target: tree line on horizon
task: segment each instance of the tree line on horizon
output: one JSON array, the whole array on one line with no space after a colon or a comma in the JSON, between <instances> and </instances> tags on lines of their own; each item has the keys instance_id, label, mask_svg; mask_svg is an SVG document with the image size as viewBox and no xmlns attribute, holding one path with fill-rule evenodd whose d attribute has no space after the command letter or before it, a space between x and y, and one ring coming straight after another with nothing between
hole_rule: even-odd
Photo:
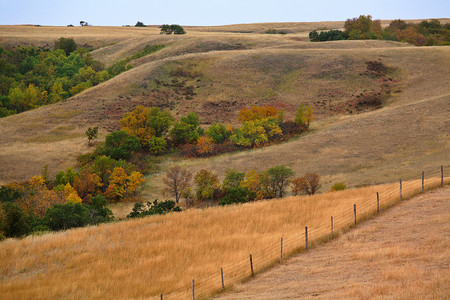
<instances>
[{"instance_id":1,"label":"tree line on horizon","mask_svg":"<svg viewBox=\"0 0 450 300\"><path fill-rule=\"evenodd\" d=\"M450 23L441 24L439 20L433 19L429 21L425 20L417 24L408 23L400 19L394 20L386 28L382 29L380 20L372 20L372 16L368 15L362 15L357 18L347 19L344 25L344 31L338 30L321 31L320 33L315 30L309 33L310 40L314 42L340 40L357 40L370 39L389 40L409 43L418 46L450 45Z\"/></svg>"}]
</instances>

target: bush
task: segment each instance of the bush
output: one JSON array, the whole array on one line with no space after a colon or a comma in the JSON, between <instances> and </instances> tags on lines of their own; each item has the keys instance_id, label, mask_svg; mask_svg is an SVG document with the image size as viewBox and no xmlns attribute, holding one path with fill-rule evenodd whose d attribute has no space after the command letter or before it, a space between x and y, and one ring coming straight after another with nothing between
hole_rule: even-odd
<instances>
[{"instance_id":1,"label":"bush","mask_svg":"<svg viewBox=\"0 0 450 300\"><path fill-rule=\"evenodd\" d=\"M105 155L117 160L124 159L130 159L132 151L137 151L141 150L141 145L139 139L135 136L129 134L123 130L117 131L106 136L105 143L101 154Z\"/></svg>"},{"instance_id":2,"label":"bush","mask_svg":"<svg viewBox=\"0 0 450 300\"><path fill-rule=\"evenodd\" d=\"M309 35L310 41L314 42L319 41L326 41L343 40L345 39L344 32L337 30L323 31L319 33L318 34L316 30L309 32Z\"/></svg>"},{"instance_id":3,"label":"bush","mask_svg":"<svg viewBox=\"0 0 450 300\"><path fill-rule=\"evenodd\" d=\"M229 137L231 133L226 128L223 124L219 123L218 123L211 125L206 131L206 136L210 138L214 141L215 144L221 144Z\"/></svg>"},{"instance_id":4,"label":"bush","mask_svg":"<svg viewBox=\"0 0 450 300\"><path fill-rule=\"evenodd\" d=\"M256 194L254 191L250 191L248 188L242 187L231 187L233 188L228 188L224 197L223 196L219 202L219 205L227 205L237 203L243 203L247 202L252 201L256 198Z\"/></svg>"},{"instance_id":5,"label":"bush","mask_svg":"<svg viewBox=\"0 0 450 300\"><path fill-rule=\"evenodd\" d=\"M136 27L146 27L143 22L138 21L135 26Z\"/></svg>"},{"instance_id":6,"label":"bush","mask_svg":"<svg viewBox=\"0 0 450 300\"><path fill-rule=\"evenodd\" d=\"M180 212L181 208L177 206L175 202L170 200L158 203L158 200L144 204L141 202L136 203L133 208L131 213L126 218L138 218L151 215L160 215L165 214L171 212Z\"/></svg>"},{"instance_id":7,"label":"bush","mask_svg":"<svg viewBox=\"0 0 450 300\"><path fill-rule=\"evenodd\" d=\"M66 56L69 56L69 54L77 49L77 45L73 38L66 38L62 37L59 39L54 41L54 50L60 49L64 51L66 54Z\"/></svg>"},{"instance_id":8,"label":"bush","mask_svg":"<svg viewBox=\"0 0 450 300\"><path fill-rule=\"evenodd\" d=\"M339 191L347 189L347 186L342 182L337 182L339 183L335 183L331 188L331 191Z\"/></svg>"},{"instance_id":9,"label":"bush","mask_svg":"<svg viewBox=\"0 0 450 300\"><path fill-rule=\"evenodd\" d=\"M294 194L297 195L302 194L311 195L315 194L320 187L320 177L318 174L314 173L307 173L305 176L297 178L291 181Z\"/></svg>"},{"instance_id":10,"label":"bush","mask_svg":"<svg viewBox=\"0 0 450 300\"><path fill-rule=\"evenodd\" d=\"M186 33L184 29L184 28L179 25L175 24L170 25L166 24L163 24L161 27L160 34L173 34L171 33L178 34L184 34Z\"/></svg>"},{"instance_id":11,"label":"bush","mask_svg":"<svg viewBox=\"0 0 450 300\"><path fill-rule=\"evenodd\" d=\"M2 216L3 221L0 220L3 224L0 226L4 228L5 237L20 237L24 236L28 234L30 230L30 225L27 216L24 211L20 208L18 204L10 202L6 202L1 205L1 209L3 212L3 218Z\"/></svg>"},{"instance_id":12,"label":"bush","mask_svg":"<svg viewBox=\"0 0 450 300\"><path fill-rule=\"evenodd\" d=\"M47 210L44 219L45 224L52 230L64 230L79 227L83 227L89 224L89 212L88 208L84 205L80 203L68 203L66 204L56 204L52 207Z\"/></svg>"},{"instance_id":13,"label":"bush","mask_svg":"<svg viewBox=\"0 0 450 300\"><path fill-rule=\"evenodd\" d=\"M154 136L149 140L149 150L152 154L157 155L165 152L167 144L166 139L162 137L158 137Z\"/></svg>"}]
</instances>

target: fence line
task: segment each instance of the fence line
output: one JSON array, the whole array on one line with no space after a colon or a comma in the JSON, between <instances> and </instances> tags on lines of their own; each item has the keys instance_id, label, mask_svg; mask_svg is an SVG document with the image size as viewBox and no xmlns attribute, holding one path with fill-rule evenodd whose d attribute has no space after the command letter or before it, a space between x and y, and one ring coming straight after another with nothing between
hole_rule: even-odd
<instances>
[{"instance_id":1,"label":"fence line","mask_svg":"<svg viewBox=\"0 0 450 300\"><path fill-rule=\"evenodd\" d=\"M280 236L277 242L270 243L265 247L253 252L246 258L220 268L216 273L200 278L195 278L187 285L159 295L153 299L204 299L228 290L238 283L248 280L253 276L279 263L295 254L308 251L318 243L336 238L339 234L357 226L358 223L364 220L384 211L397 203L434 188L440 187L450 183L449 177L445 178L443 166L441 166L438 172L428 173L422 172L417 178L399 179L399 183L388 190L378 192L370 199L365 199L365 203L355 204L344 213L331 216L331 222L317 226L313 228L305 227L302 233L290 236Z\"/></svg>"}]
</instances>

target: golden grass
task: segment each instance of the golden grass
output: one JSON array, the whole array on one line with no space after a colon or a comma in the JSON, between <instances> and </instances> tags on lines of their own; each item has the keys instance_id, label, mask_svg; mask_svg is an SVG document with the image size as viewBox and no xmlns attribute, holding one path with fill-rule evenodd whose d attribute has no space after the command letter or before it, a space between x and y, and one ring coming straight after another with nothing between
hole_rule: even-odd
<instances>
[{"instance_id":1,"label":"golden grass","mask_svg":"<svg viewBox=\"0 0 450 300\"><path fill-rule=\"evenodd\" d=\"M230 206L188 210L184 212L79 229L33 237L6 240L0 244L0 290L3 299L38 299L61 298L74 299L78 298L91 299L146 298L163 294L177 298L188 298L192 278L196 280L197 297L207 296L220 289L220 267L224 268L225 279L227 287L248 277L250 272L248 257L252 252L255 271L258 272L279 261L279 238L284 237L284 255L300 251L304 246L304 228L308 225L310 242L316 242L329 234L330 215L334 216L335 233L350 227L353 221L353 204L357 204L357 214L360 219L372 215L376 207L376 192L380 193L382 210L399 200L398 183L396 183L304 197L294 197ZM403 194L404 200L420 191L420 181L404 181ZM440 185L440 178L426 179L427 189ZM391 255L407 256L407 253L397 253L394 248ZM445 177L445 182L450 183L450 177Z\"/></svg>"}]
</instances>

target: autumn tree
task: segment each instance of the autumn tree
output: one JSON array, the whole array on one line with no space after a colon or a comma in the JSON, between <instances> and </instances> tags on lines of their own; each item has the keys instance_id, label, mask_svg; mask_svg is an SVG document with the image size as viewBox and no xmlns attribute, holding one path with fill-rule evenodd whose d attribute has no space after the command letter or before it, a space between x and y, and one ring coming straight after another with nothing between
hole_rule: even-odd
<instances>
[{"instance_id":1,"label":"autumn tree","mask_svg":"<svg viewBox=\"0 0 450 300\"><path fill-rule=\"evenodd\" d=\"M368 15L361 15L357 18L347 19L344 25L345 30L345 34L347 35L349 39L376 39L378 34L381 32L381 23L378 21L373 21L372 16Z\"/></svg>"},{"instance_id":2,"label":"autumn tree","mask_svg":"<svg viewBox=\"0 0 450 300\"><path fill-rule=\"evenodd\" d=\"M74 180L73 185L79 196L83 201L83 203L87 203L91 202L92 197L100 193L102 184L100 177L96 174L90 172L89 168L84 168L81 172L79 177Z\"/></svg>"},{"instance_id":3,"label":"autumn tree","mask_svg":"<svg viewBox=\"0 0 450 300\"><path fill-rule=\"evenodd\" d=\"M278 111L275 107L269 106L264 106L260 107L256 106L252 106L249 110L245 107L241 110L239 111L239 115L238 120L242 123L249 121L259 120L267 118L274 118L278 115Z\"/></svg>"},{"instance_id":4,"label":"autumn tree","mask_svg":"<svg viewBox=\"0 0 450 300\"><path fill-rule=\"evenodd\" d=\"M165 192L169 193L175 197L176 203L179 203L180 198L181 198L184 192L185 194L188 188L189 188L191 179L192 179L192 175L189 171L178 166L173 166L175 167L170 168L163 179L163 183L166 185Z\"/></svg>"},{"instance_id":5,"label":"autumn tree","mask_svg":"<svg viewBox=\"0 0 450 300\"><path fill-rule=\"evenodd\" d=\"M308 195L312 195L315 194L320 187L320 177L318 174L314 173L307 173L305 176L297 178L291 181L292 185L292 189L295 195L304 194Z\"/></svg>"},{"instance_id":6,"label":"autumn tree","mask_svg":"<svg viewBox=\"0 0 450 300\"><path fill-rule=\"evenodd\" d=\"M273 198L282 198L286 193L286 189L289 183L289 178L296 174L290 169L283 165L279 165L281 166L276 166L268 169L263 175L262 180L263 187L268 197Z\"/></svg>"},{"instance_id":7,"label":"autumn tree","mask_svg":"<svg viewBox=\"0 0 450 300\"><path fill-rule=\"evenodd\" d=\"M266 196L264 191L262 187L262 178L263 176L261 172L256 171L252 169L246 173L244 178L241 182L240 185L242 187L248 188L249 191L252 191L256 193L256 198L260 200L261 199L262 199Z\"/></svg>"},{"instance_id":8,"label":"autumn tree","mask_svg":"<svg viewBox=\"0 0 450 300\"><path fill-rule=\"evenodd\" d=\"M201 155L204 154L209 154L213 152L214 148L214 144L212 139L208 137L202 136L197 140L197 153Z\"/></svg>"},{"instance_id":9,"label":"autumn tree","mask_svg":"<svg viewBox=\"0 0 450 300\"><path fill-rule=\"evenodd\" d=\"M219 189L219 181L217 176L211 172L203 169L197 173L194 177L194 181L196 185L196 194L197 200L202 201L213 200L214 192Z\"/></svg>"},{"instance_id":10,"label":"autumn tree","mask_svg":"<svg viewBox=\"0 0 450 300\"><path fill-rule=\"evenodd\" d=\"M295 116L294 122L298 124L299 126L304 125L308 128L309 128L310 124L313 120L314 119L313 112L313 107L310 105L306 105L302 104L297 108Z\"/></svg>"},{"instance_id":11,"label":"autumn tree","mask_svg":"<svg viewBox=\"0 0 450 300\"><path fill-rule=\"evenodd\" d=\"M281 127L279 127L277 119L273 118L265 118L263 119L256 119L252 121L245 121L242 126L234 131L230 138L232 142L238 145L249 147L256 146L266 143L272 138L276 136L282 135Z\"/></svg>"},{"instance_id":12,"label":"autumn tree","mask_svg":"<svg viewBox=\"0 0 450 300\"><path fill-rule=\"evenodd\" d=\"M109 181L109 185L107 189L104 194L107 198L114 202L118 202L127 196L133 196L145 181L142 177L142 174L136 171L133 171L128 175L126 170L122 167L115 167L110 177Z\"/></svg>"},{"instance_id":13,"label":"autumn tree","mask_svg":"<svg viewBox=\"0 0 450 300\"><path fill-rule=\"evenodd\" d=\"M120 124L123 130L130 135L133 135L137 137L141 143L141 145L145 145L149 142L150 138L156 134L155 129L151 127L148 121L151 113L149 108L139 105L131 112L125 113L123 118L120 120Z\"/></svg>"}]
</instances>

